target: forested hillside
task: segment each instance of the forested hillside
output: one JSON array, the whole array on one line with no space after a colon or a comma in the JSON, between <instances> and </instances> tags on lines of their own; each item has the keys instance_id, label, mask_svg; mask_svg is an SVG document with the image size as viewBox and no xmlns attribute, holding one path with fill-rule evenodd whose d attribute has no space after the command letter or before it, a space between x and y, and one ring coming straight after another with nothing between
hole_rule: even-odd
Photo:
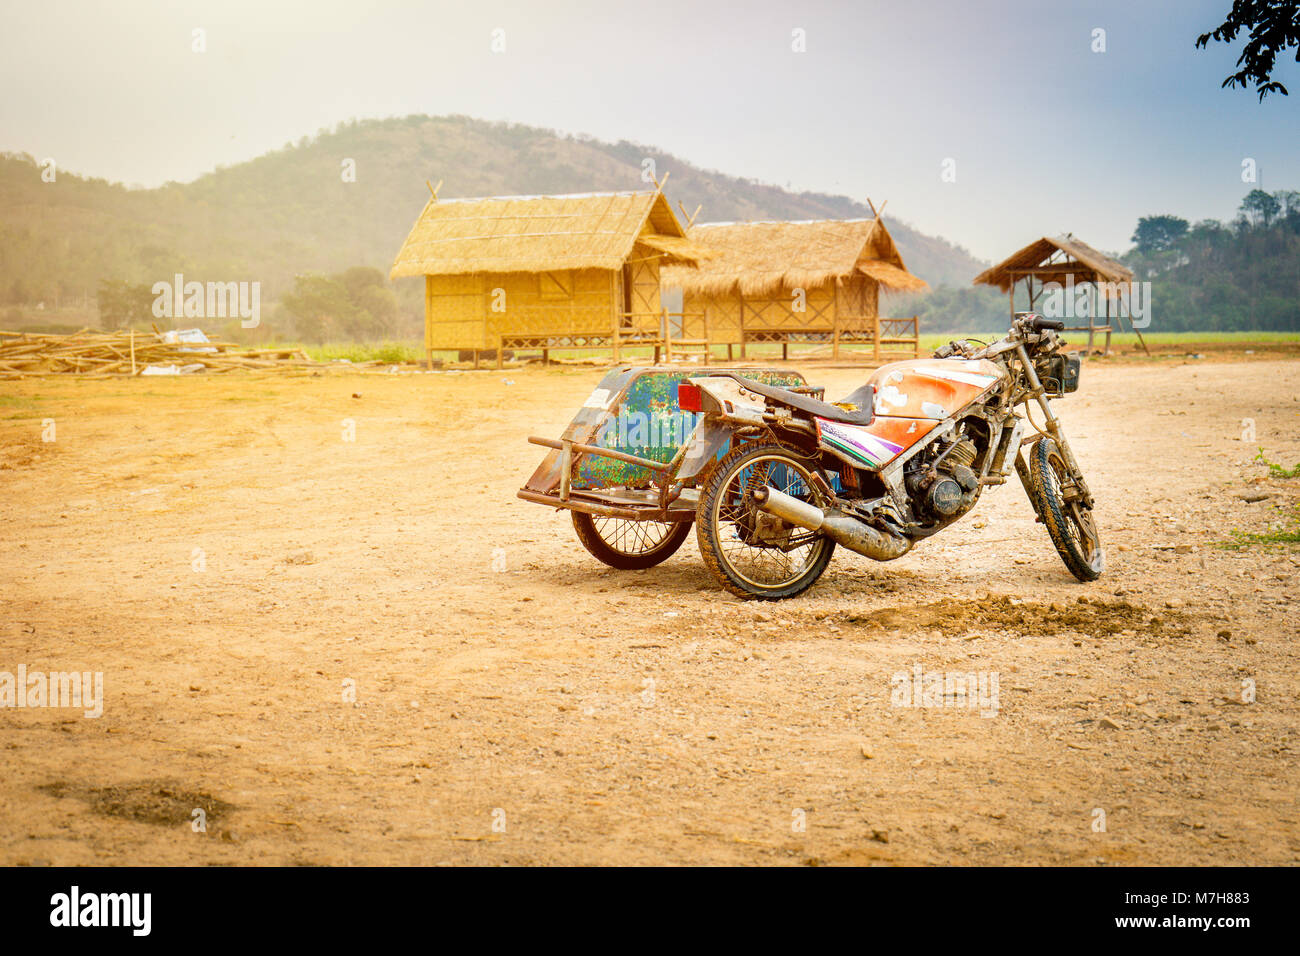
<instances>
[{"instance_id":1,"label":"forested hillside","mask_svg":"<svg viewBox=\"0 0 1300 956\"><path fill-rule=\"evenodd\" d=\"M1251 190L1243 199L1236 218L1228 223L1206 218L1194 225L1173 213L1139 217L1132 237L1133 247L1119 259L1134 270L1136 281L1150 282L1150 330L1161 332L1206 331L1300 331L1300 192ZM924 329L933 332L994 332L1005 328L1009 317L1007 297L987 287L939 288L925 295L908 297L892 304L893 314L919 314Z\"/></svg>"},{"instance_id":2,"label":"forested hillside","mask_svg":"<svg viewBox=\"0 0 1300 956\"><path fill-rule=\"evenodd\" d=\"M420 280L393 283L394 308L361 267L386 271L428 194L425 180L442 181L441 197L647 189L642 173L650 159L659 178L671 172L666 192L690 211L702 204L700 221L841 218L869 215L866 205L843 196L799 193L698 168L660 150L625 142L612 144L531 127L454 117L411 117L350 122L244 163L216 170L189 183L139 190L57 169L53 178L30 155L0 154L0 324L37 323L57 307L75 304L92 317L99 292L167 279L178 272L197 281L259 281L268 316L278 314L273 304L294 292L296 276L345 276L333 284L297 284L296 294L322 301L353 301L348 289L363 280L370 309L356 307L335 325L363 338L419 335ZM1138 218L1133 249L1124 258L1143 280L1153 282L1153 330L1300 330L1300 200L1295 192L1250 192L1234 222L1203 221L1193 225L1173 214ZM985 264L946 240L921 234L899 219L887 218L908 267L932 285L929 294L884 298L881 311L893 315L919 314L927 331L996 331L1006 325L1006 297L969 283ZM888 197L883 183L876 202Z\"/></svg>"},{"instance_id":3,"label":"forested hillside","mask_svg":"<svg viewBox=\"0 0 1300 956\"><path fill-rule=\"evenodd\" d=\"M1152 282L1153 328L1165 331L1213 329L1224 330L1300 331L1300 192L1285 189L1271 194L1255 189L1245 196L1236 219L1228 224L1207 218L1193 225L1175 215L1142 217L1134 234L1135 249L1124 259L1140 278Z\"/></svg>"},{"instance_id":4,"label":"forested hillside","mask_svg":"<svg viewBox=\"0 0 1300 956\"><path fill-rule=\"evenodd\" d=\"M263 302L275 301L292 289L295 276L305 273L338 273L360 265L386 270L428 195L425 180L442 181L441 196L556 193L652 188L641 176L647 158L660 178L669 173L668 196L691 210L702 203L701 220L848 218L869 215L866 205L845 197L800 193L697 168L657 149L626 143L610 144L525 126L489 123L462 117L414 117L350 122L250 161L211 172L190 183L135 190L59 169L50 183L32 156L0 156L0 305L9 309L95 299L101 279L148 284L180 272L198 281L261 281ZM983 265L959 247L888 220L908 266L935 286L965 284ZM396 285L405 318L419 314L419 280L403 280Z\"/></svg>"}]
</instances>

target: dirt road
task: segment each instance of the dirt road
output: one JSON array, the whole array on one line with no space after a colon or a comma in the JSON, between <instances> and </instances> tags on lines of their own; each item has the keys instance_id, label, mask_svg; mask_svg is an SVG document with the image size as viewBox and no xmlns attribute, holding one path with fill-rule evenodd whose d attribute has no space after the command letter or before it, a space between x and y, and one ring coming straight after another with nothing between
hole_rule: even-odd
<instances>
[{"instance_id":1,"label":"dirt road","mask_svg":"<svg viewBox=\"0 0 1300 956\"><path fill-rule=\"evenodd\" d=\"M1300 659L1294 603L1300 571L1297 547L1215 548L1232 530L1265 531L1296 505L1300 480L1258 480L1257 445L1288 465L1300 459L1300 361L1084 366L1083 390L1058 406L1097 496L1110 571L1093 586L1073 582L1016 485L993 489L961 524L887 566L841 552L808 595L779 605L742 603L718 589L702 565L693 539L661 568L633 573L610 571L581 550L566 517L513 497L540 456L527 434L557 435L600 375L590 370L109 380L29 379L0 386L0 672L102 672L103 716L68 708L0 708L0 864L870 863L1269 864L1300 862ZM901 706L898 694L919 670L997 678L994 707ZM835 398L861 383L861 370L830 368L809 373Z\"/></svg>"}]
</instances>

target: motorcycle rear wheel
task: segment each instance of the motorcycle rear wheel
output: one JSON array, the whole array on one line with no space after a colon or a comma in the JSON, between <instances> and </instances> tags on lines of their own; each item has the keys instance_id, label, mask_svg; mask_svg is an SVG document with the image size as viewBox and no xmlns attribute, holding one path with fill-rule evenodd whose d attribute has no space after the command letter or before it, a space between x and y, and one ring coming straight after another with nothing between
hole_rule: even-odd
<instances>
[{"instance_id":1,"label":"motorcycle rear wheel","mask_svg":"<svg viewBox=\"0 0 1300 956\"><path fill-rule=\"evenodd\" d=\"M1062 486L1068 482L1069 469L1054 439L1043 437L1032 445L1028 457L1035 509L1041 517L1058 553L1068 569L1081 582L1090 582L1099 578L1104 568L1104 554L1097 529L1090 510L1077 500L1066 500Z\"/></svg>"},{"instance_id":2,"label":"motorcycle rear wheel","mask_svg":"<svg viewBox=\"0 0 1300 956\"><path fill-rule=\"evenodd\" d=\"M823 508L828 503L811 479L810 466L778 443L757 443L737 446L711 472L701 492L696 519L697 543L707 566L724 589L744 598L775 600L796 596L817 581L830 561L836 543L821 533L792 527L784 548L760 541L757 533L756 508L750 492L760 485L768 485Z\"/></svg>"},{"instance_id":3,"label":"motorcycle rear wheel","mask_svg":"<svg viewBox=\"0 0 1300 956\"><path fill-rule=\"evenodd\" d=\"M573 510L572 517L575 530L580 541L591 554L604 563L619 570L641 570L656 566L676 552L689 534L690 522L635 521L593 515Z\"/></svg>"}]
</instances>

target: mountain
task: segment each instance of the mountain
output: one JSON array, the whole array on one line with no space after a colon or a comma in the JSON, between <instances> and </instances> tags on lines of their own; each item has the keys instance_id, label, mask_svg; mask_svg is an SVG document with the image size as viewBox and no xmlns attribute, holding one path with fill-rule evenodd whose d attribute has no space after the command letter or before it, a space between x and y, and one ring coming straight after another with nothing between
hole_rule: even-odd
<instances>
[{"instance_id":1,"label":"mountain","mask_svg":"<svg viewBox=\"0 0 1300 956\"><path fill-rule=\"evenodd\" d=\"M41 169L29 155L0 155L0 305L15 306L93 301L101 278L151 284L179 272L199 281L261 281L264 303L290 291L295 275L308 272L333 273L361 264L386 269L429 195L424 181L443 182L440 197L581 192L648 188L641 176L643 160L652 156L659 177L670 171L667 194L690 210L702 203L701 220L854 218L869 215L867 207L843 196L801 193L698 168L670 154L627 142L612 144L527 126L486 122L464 117L411 115L405 118L348 122L252 160L215 170L193 181L140 190L59 170L54 182L43 182ZM965 286L986 265L946 240L920 233L898 219L886 219L909 268L935 286ZM419 317L419 280L399 280L403 311ZM346 181L345 165L355 170L355 181Z\"/></svg>"}]
</instances>

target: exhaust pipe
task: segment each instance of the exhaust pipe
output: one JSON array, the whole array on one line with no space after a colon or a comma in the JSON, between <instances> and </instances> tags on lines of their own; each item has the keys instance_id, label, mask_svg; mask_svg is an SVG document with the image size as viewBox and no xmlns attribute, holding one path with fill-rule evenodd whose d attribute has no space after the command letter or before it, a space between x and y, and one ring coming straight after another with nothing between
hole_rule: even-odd
<instances>
[{"instance_id":1,"label":"exhaust pipe","mask_svg":"<svg viewBox=\"0 0 1300 956\"><path fill-rule=\"evenodd\" d=\"M809 531L820 531L837 543L855 552L879 561L893 560L907 553L912 545L912 541L901 536L881 531L860 520L833 509L823 509L767 486L755 488L751 495L760 510Z\"/></svg>"}]
</instances>

